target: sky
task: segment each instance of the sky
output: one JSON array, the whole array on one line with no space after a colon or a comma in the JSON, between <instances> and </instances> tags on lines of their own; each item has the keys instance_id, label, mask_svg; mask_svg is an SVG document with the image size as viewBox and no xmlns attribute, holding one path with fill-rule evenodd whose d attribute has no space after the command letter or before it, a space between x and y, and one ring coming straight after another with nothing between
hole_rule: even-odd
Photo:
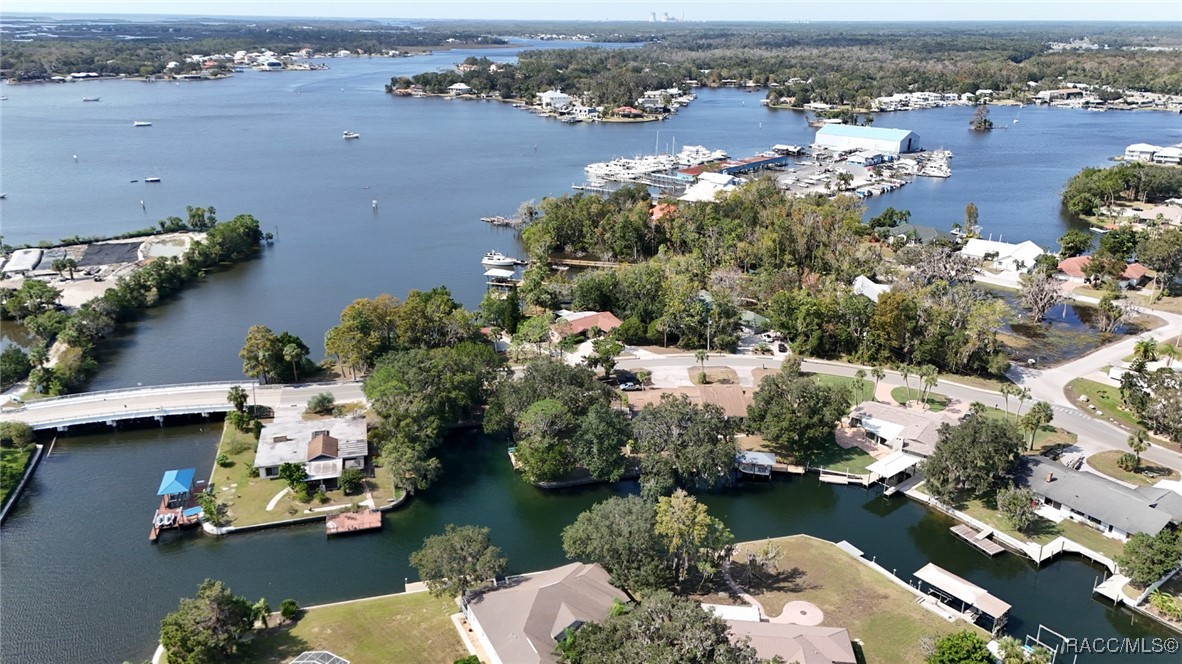
<instances>
[{"instance_id":1,"label":"sky","mask_svg":"<svg viewBox=\"0 0 1182 664\"><path fill-rule=\"evenodd\" d=\"M1 13L60 14L64 13L131 14L280 17L457 19L649 20L653 13L696 21L727 20L806 21L947 21L955 20L1062 21L1182 21L1182 0L699 0L435 0L428 2L409 0L4 0Z\"/></svg>"}]
</instances>

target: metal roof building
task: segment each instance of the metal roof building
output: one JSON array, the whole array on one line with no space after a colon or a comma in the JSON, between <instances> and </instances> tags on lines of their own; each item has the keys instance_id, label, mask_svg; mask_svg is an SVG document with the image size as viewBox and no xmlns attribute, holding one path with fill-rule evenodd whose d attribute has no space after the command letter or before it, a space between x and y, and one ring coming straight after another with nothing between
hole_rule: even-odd
<instances>
[{"instance_id":1,"label":"metal roof building","mask_svg":"<svg viewBox=\"0 0 1182 664\"><path fill-rule=\"evenodd\" d=\"M852 150L862 150L893 154L909 153L920 150L920 137L910 130L837 124L827 124L817 131L815 143L841 151Z\"/></svg>"}]
</instances>

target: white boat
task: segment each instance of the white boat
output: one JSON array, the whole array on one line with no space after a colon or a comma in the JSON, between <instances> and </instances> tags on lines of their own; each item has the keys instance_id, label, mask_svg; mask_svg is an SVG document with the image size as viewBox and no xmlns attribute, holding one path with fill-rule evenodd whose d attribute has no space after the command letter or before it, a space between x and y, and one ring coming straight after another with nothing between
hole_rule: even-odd
<instances>
[{"instance_id":1,"label":"white boat","mask_svg":"<svg viewBox=\"0 0 1182 664\"><path fill-rule=\"evenodd\" d=\"M343 138L347 140L350 139L356 139L360 138L360 134L352 132L345 130L343 133Z\"/></svg>"},{"instance_id":2,"label":"white boat","mask_svg":"<svg viewBox=\"0 0 1182 664\"><path fill-rule=\"evenodd\" d=\"M146 183L157 183L161 182L161 178L159 177L146 177L142 180Z\"/></svg>"},{"instance_id":3,"label":"white boat","mask_svg":"<svg viewBox=\"0 0 1182 664\"><path fill-rule=\"evenodd\" d=\"M153 124L149 121L133 121L133 127L148 127Z\"/></svg>"},{"instance_id":4,"label":"white boat","mask_svg":"<svg viewBox=\"0 0 1182 664\"><path fill-rule=\"evenodd\" d=\"M491 251L485 254L481 262L482 265L492 267L510 267L514 266L518 263L517 259L505 255L497 251Z\"/></svg>"}]
</instances>

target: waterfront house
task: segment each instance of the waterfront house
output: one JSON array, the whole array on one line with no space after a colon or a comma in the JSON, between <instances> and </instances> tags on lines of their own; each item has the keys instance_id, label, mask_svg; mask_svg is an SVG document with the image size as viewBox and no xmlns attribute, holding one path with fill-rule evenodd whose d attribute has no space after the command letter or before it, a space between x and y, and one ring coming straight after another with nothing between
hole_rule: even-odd
<instances>
[{"instance_id":1,"label":"waterfront house","mask_svg":"<svg viewBox=\"0 0 1182 664\"><path fill-rule=\"evenodd\" d=\"M567 109L572 104L572 98L568 95L554 89L540 93L538 96L541 106L545 109L559 111Z\"/></svg>"},{"instance_id":2,"label":"waterfront house","mask_svg":"<svg viewBox=\"0 0 1182 664\"><path fill-rule=\"evenodd\" d=\"M558 311L559 319L551 326L550 333L552 340L556 343L565 338L578 335L586 335L589 339L593 329L597 329L600 333L605 333L619 327L622 323L616 316L609 312L584 311L580 312Z\"/></svg>"},{"instance_id":3,"label":"waterfront house","mask_svg":"<svg viewBox=\"0 0 1182 664\"><path fill-rule=\"evenodd\" d=\"M1091 526L1111 538L1123 541L1136 532L1155 535L1168 526L1182 523L1182 495L1168 488L1146 487L1131 488L1090 472L1080 471L1043 457L1025 457L1015 474L1015 483L1030 489L1039 505L1038 513L1055 521L1067 519Z\"/></svg>"},{"instance_id":4,"label":"waterfront house","mask_svg":"<svg viewBox=\"0 0 1182 664\"><path fill-rule=\"evenodd\" d=\"M644 112L633 107L627 106L621 106L612 110L612 114L621 118L644 118Z\"/></svg>"},{"instance_id":5,"label":"waterfront house","mask_svg":"<svg viewBox=\"0 0 1182 664\"><path fill-rule=\"evenodd\" d=\"M993 268L1005 272L1017 273L1027 269L1033 267L1037 258L1046 252L1036 244L1029 240L1016 244L977 238L972 238L967 241L959 253L984 261L988 261Z\"/></svg>"},{"instance_id":6,"label":"waterfront house","mask_svg":"<svg viewBox=\"0 0 1182 664\"><path fill-rule=\"evenodd\" d=\"M695 183L686 189L684 193L678 200L689 202L711 202L717 200L718 194L731 192L738 188L744 181L740 178L728 174L711 172L702 172Z\"/></svg>"},{"instance_id":7,"label":"waterfront house","mask_svg":"<svg viewBox=\"0 0 1182 664\"><path fill-rule=\"evenodd\" d=\"M368 444L364 417L355 417L308 421L295 417L278 418L261 432L254 465L262 478L278 479L280 466L285 463L302 464L307 472L309 482L334 487L345 468L366 469L368 454Z\"/></svg>"},{"instance_id":8,"label":"waterfront house","mask_svg":"<svg viewBox=\"0 0 1182 664\"><path fill-rule=\"evenodd\" d=\"M907 223L903 223L894 227L878 229L880 237L889 240L897 240L907 245L924 244L940 239L952 241L954 237L952 233L942 231L930 226Z\"/></svg>"},{"instance_id":9,"label":"waterfront house","mask_svg":"<svg viewBox=\"0 0 1182 664\"><path fill-rule=\"evenodd\" d=\"M1153 155L1152 160L1154 163L1168 165L1177 165L1182 164L1182 144L1174 146L1166 147L1159 150Z\"/></svg>"},{"instance_id":10,"label":"waterfront house","mask_svg":"<svg viewBox=\"0 0 1182 664\"><path fill-rule=\"evenodd\" d=\"M1058 268L1059 272L1056 276L1065 281L1081 283L1087 281L1086 270L1091 260L1091 256L1077 256L1060 261ZM1127 264L1118 281L1121 287L1128 288L1137 286L1146 278L1147 270L1142 264L1134 262Z\"/></svg>"},{"instance_id":11,"label":"waterfront house","mask_svg":"<svg viewBox=\"0 0 1182 664\"><path fill-rule=\"evenodd\" d=\"M453 96L458 96L470 94L472 90L469 86L461 82L449 86L448 91Z\"/></svg>"},{"instance_id":12,"label":"waterfront house","mask_svg":"<svg viewBox=\"0 0 1182 664\"><path fill-rule=\"evenodd\" d=\"M1153 160L1155 154L1162 149L1162 147L1150 144L1142 143L1137 143L1127 147L1124 153L1124 159L1132 161L1143 161L1148 162Z\"/></svg>"},{"instance_id":13,"label":"waterfront house","mask_svg":"<svg viewBox=\"0 0 1182 664\"><path fill-rule=\"evenodd\" d=\"M602 622L617 602L628 602L629 598L623 591L611 585L608 573L597 564L572 563L558 568L510 579L505 585L463 602L462 609L472 630L492 664L547 664L559 661L553 650L569 631L576 630L587 622Z\"/></svg>"},{"instance_id":14,"label":"waterfront house","mask_svg":"<svg viewBox=\"0 0 1182 664\"><path fill-rule=\"evenodd\" d=\"M864 401L853 408L847 420L847 425L852 428L861 428L868 439L896 451L902 451L925 458L934 453L939 437L939 429L943 424L956 425L955 417L942 412L934 412L869 400Z\"/></svg>"}]
</instances>

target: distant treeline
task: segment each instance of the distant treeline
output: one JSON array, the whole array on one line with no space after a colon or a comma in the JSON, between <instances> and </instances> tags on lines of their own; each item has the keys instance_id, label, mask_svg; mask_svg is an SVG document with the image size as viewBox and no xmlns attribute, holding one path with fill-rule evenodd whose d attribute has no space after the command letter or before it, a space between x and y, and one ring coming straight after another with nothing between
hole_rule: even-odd
<instances>
[{"instance_id":1,"label":"distant treeline","mask_svg":"<svg viewBox=\"0 0 1182 664\"><path fill-rule=\"evenodd\" d=\"M793 97L797 105L812 101L868 107L871 98L909 90L970 93L986 88L1021 99L1033 91L1028 81L1055 88L1066 81L1175 94L1182 93L1182 70L1177 66L1178 52L1115 49L1051 52L1048 42L1087 34L1024 29L1007 30L923 25L846 29L764 25L748 30L704 24L656 34L630 34L631 39L650 42L638 48L607 49L597 48L528 51L521 54L518 65L490 73L486 67L468 72L435 72L391 80L390 89L420 84L430 92L443 92L451 84L462 81L478 93L498 92L502 97L525 98L554 87L598 105L632 104L643 90L672 87L690 79L710 87L752 81L761 88L773 82L772 98ZM1166 28L1164 38L1141 40L1156 45L1182 45L1182 32ZM1123 31L1110 39L1124 43L1136 41ZM1097 44L1109 41L1107 32L1091 36Z\"/></svg>"},{"instance_id":2,"label":"distant treeline","mask_svg":"<svg viewBox=\"0 0 1182 664\"><path fill-rule=\"evenodd\" d=\"M31 36L29 41L6 39L4 51L0 58L0 68L8 79L19 81L42 80L52 76L83 72L94 72L104 75L145 76L162 73L169 62L181 63L177 73L199 69L200 64L184 63L184 55L268 50L281 54L312 47L316 52L348 51L374 53L393 49L428 48L456 44L503 44L506 40L474 32L446 30L422 30L373 22L342 23L317 21L285 22L220 22L215 24L181 21L143 23L131 22L96 25L91 23L56 23L52 32L57 37Z\"/></svg>"}]
</instances>

